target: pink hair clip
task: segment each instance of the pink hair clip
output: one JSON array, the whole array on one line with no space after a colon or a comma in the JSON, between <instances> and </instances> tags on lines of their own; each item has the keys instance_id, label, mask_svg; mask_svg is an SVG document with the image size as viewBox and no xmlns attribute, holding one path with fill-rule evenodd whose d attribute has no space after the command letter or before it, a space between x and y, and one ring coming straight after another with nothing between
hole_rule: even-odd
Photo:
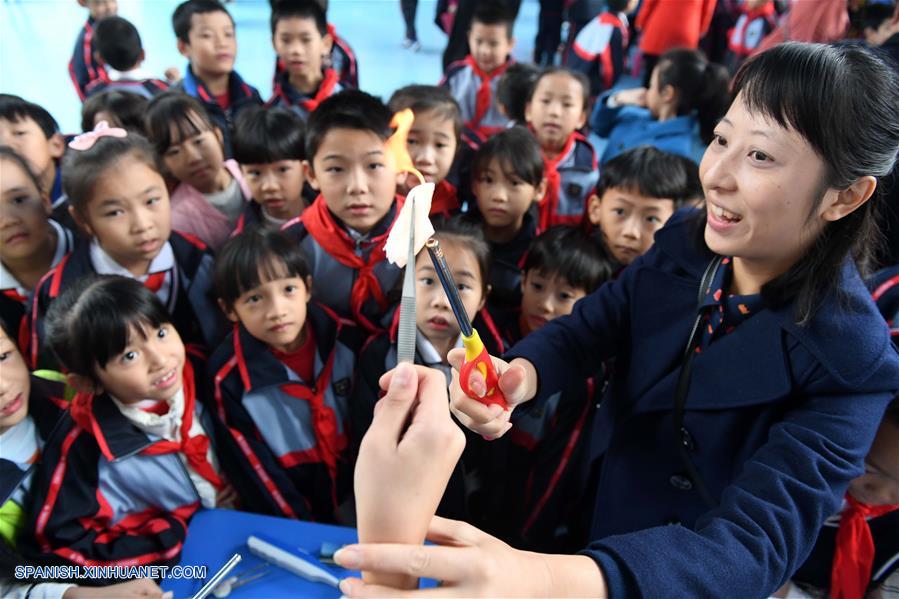
<instances>
[{"instance_id":1,"label":"pink hair clip","mask_svg":"<svg viewBox=\"0 0 899 599\"><path fill-rule=\"evenodd\" d=\"M125 129L109 126L106 120L99 122L92 131L84 133L75 137L68 145L72 149L83 151L92 148L98 139L108 136L122 138L128 136Z\"/></svg>"}]
</instances>

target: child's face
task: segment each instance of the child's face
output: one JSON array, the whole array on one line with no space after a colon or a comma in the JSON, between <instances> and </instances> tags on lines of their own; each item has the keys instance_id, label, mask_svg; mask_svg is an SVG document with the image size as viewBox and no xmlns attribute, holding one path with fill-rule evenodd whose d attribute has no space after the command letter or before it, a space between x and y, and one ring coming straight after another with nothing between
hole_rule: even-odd
<instances>
[{"instance_id":1,"label":"child's face","mask_svg":"<svg viewBox=\"0 0 899 599\"><path fill-rule=\"evenodd\" d=\"M15 345L2 328L0 328L0 369L3 373L0 377L0 435L23 420L27 415L30 390L30 382L29 371L22 356Z\"/></svg>"},{"instance_id":2,"label":"child's face","mask_svg":"<svg viewBox=\"0 0 899 599\"><path fill-rule=\"evenodd\" d=\"M182 387L182 374L185 358L185 348L179 335L172 323L166 323L157 328L148 326L134 327L129 331L129 341L122 353L114 357L102 367L96 367L96 376L102 389L124 403L130 404L145 400L165 401L171 399Z\"/></svg>"},{"instance_id":3,"label":"child's face","mask_svg":"<svg viewBox=\"0 0 899 599\"><path fill-rule=\"evenodd\" d=\"M392 162L387 158L385 141L372 131L356 129L336 128L326 133L311 163L305 162L306 175L312 187L321 193L329 210L346 225L360 233L368 233L389 211L395 198L397 183L397 174Z\"/></svg>"},{"instance_id":4,"label":"child's face","mask_svg":"<svg viewBox=\"0 0 899 599\"><path fill-rule=\"evenodd\" d=\"M90 15L95 21L109 16L113 16L117 14L117 0L78 0L78 3L82 6L88 8Z\"/></svg>"},{"instance_id":5,"label":"child's face","mask_svg":"<svg viewBox=\"0 0 899 599\"><path fill-rule=\"evenodd\" d=\"M670 199L647 197L636 192L620 188L610 188L604 192L602 198L591 196L588 207L588 217L593 225L598 226L602 233L604 243L617 261L623 265L629 264L652 246L655 232L661 228L674 212L674 202Z\"/></svg>"},{"instance_id":6,"label":"child's face","mask_svg":"<svg viewBox=\"0 0 899 599\"><path fill-rule=\"evenodd\" d=\"M47 247L51 229L48 220L51 209L50 202L35 186L31 178L16 161L8 159L0 159L0 260L8 264L30 259Z\"/></svg>"},{"instance_id":7,"label":"child's face","mask_svg":"<svg viewBox=\"0 0 899 599\"><path fill-rule=\"evenodd\" d=\"M215 191L217 182L221 180L224 163L224 156L222 144L222 134L217 128L204 130L197 134L183 139L179 139L177 128L173 127L171 133L172 144L166 150L163 155L163 162L166 168L174 178L181 182L189 184L204 194ZM200 121L198 117L194 119L194 122Z\"/></svg>"},{"instance_id":8,"label":"child's face","mask_svg":"<svg viewBox=\"0 0 899 599\"><path fill-rule=\"evenodd\" d=\"M416 286L416 321L418 329L432 342L455 342L461 331L453 313L448 299L427 252L419 252L415 264ZM452 274L457 284L461 300L469 319L473 319L485 303L484 284L478 262L473 252L460 243L441 240L441 246Z\"/></svg>"},{"instance_id":9,"label":"child's face","mask_svg":"<svg viewBox=\"0 0 899 599\"><path fill-rule=\"evenodd\" d=\"M331 35L322 36L317 28L314 20L310 18L291 17L280 19L276 25L273 40L275 52L284 64L290 76L313 80L321 77L323 56L329 53L331 48Z\"/></svg>"},{"instance_id":10,"label":"child's face","mask_svg":"<svg viewBox=\"0 0 899 599\"><path fill-rule=\"evenodd\" d=\"M191 25L188 35L189 43L178 40L178 51L188 59L194 71L199 77L210 76L222 76L232 72L237 50L237 45L233 21L227 13L220 11L196 14L191 16Z\"/></svg>"},{"instance_id":11,"label":"child's face","mask_svg":"<svg viewBox=\"0 0 899 599\"><path fill-rule=\"evenodd\" d=\"M29 162L31 168L38 176L42 185L47 187L44 191L49 194L55 175L56 165L55 161L62 157L64 150L64 143L62 138L59 134L55 134L48 139L38 124L32 118L24 118L17 121L10 121L6 119L0 119L0 145L8 145Z\"/></svg>"},{"instance_id":12,"label":"child's face","mask_svg":"<svg viewBox=\"0 0 899 599\"><path fill-rule=\"evenodd\" d=\"M437 111L432 110L417 113L407 139L407 147L415 167L425 178L429 182L438 183L446 177L452 165L457 146L454 124L451 119L443 118Z\"/></svg>"},{"instance_id":13,"label":"child's face","mask_svg":"<svg viewBox=\"0 0 899 599\"><path fill-rule=\"evenodd\" d=\"M490 25L474 21L469 32L468 39L470 52L479 68L486 73L490 73L504 63L514 46L514 38L509 37L507 28L504 24Z\"/></svg>"},{"instance_id":14,"label":"child's face","mask_svg":"<svg viewBox=\"0 0 899 599\"><path fill-rule=\"evenodd\" d=\"M572 132L583 127L586 119L582 85L578 80L564 73L555 73L541 78L537 84L530 102L526 105L525 112L526 121L531 125L540 144L544 151L559 152Z\"/></svg>"},{"instance_id":15,"label":"child's face","mask_svg":"<svg viewBox=\"0 0 899 599\"><path fill-rule=\"evenodd\" d=\"M536 187L518 177L512 170L504 167L499 160L493 159L477 178L473 187L479 209L489 230L517 232L522 226L524 217L532 203L539 200L545 190L545 184Z\"/></svg>"},{"instance_id":16,"label":"child's face","mask_svg":"<svg viewBox=\"0 0 899 599\"><path fill-rule=\"evenodd\" d=\"M253 198L270 217L282 220L288 220L300 215L305 207L305 202L302 192L305 179L301 160L284 160L271 163L241 165L245 180L250 189Z\"/></svg>"},{"instance_id":17,"label":"child's face","mask_svg":"<svg viewBox=\"0 0 899 599\"><path fill-rule=\"evenodd\" d=\"M849 487L849 493L858 501L871 505L894 505L899 504L899 426L886 419L881 424L872 446L866 458L866 473L851 481Z\"/></svg>"},{"instance_id":18,"label":"child's face","mask_svg":"<svg viewBox=\"0 0 899 599\"><path fill-rule=\"evenodd\" d=\"M521 284L522 293L521 314L523 325L527 330L523 331L526 335L540 328L548 322L556 318L570 314L576 301L586 295L586 290L570 285L566 279L540 272L533 269L523 273Z\"/></svg>"},{"instance_id":19,"label":"child's face","mask_svg":"<svg viewBox=\"0 0 899 599\"><path fill-rule=\"evenodd\" d=\"M232 322L240 322L252 336L274 349L286 352L297 350L304 340L304 328L307 312L307 305L310 299L311 278L305 280L300 277L286 277L268 280L257 287L243 293L234 303L233 307L225 312ZM266 273L260 272L260 280L266 280L261 277Z\"/></svg>"},{"instance_id":20,"label":"child's face","mask_svg":"<svg viewBox=\"0 0 899 599\"><path fill-rule=\"evenodd\" d=\"M119 264L137 276L145 275L152 260L158 255L171 234L171 219L169 199L164 180L160 174L135 156L128 155L108 167L98 178L83 215L80 211L70 209L72 216L90 235L96 237L101 247Z\"/></svg>"}]
</instances>

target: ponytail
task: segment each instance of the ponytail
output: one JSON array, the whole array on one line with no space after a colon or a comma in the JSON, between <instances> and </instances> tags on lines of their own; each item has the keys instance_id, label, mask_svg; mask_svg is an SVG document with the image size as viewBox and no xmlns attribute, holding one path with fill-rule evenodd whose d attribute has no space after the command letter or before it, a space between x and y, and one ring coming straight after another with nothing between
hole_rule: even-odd
<instances>
[{"instance_id":1,"label":"ponytail","mask_svg":"<svg viewBox=\"0 0 899 599\"><path fill-rule=\"evenodd\" d=\"M696 112L700 127L700 136L705 143L711 142L713 130L719 119L725 114L729 104L729 96L728 92L729 76L727 69L721 65L709 62L700 51L688 49L674 49L663 54L658 61L658 84L660 89L670 84L677 92L677 115L682 116Z\"/></svg>"}]
</instances>

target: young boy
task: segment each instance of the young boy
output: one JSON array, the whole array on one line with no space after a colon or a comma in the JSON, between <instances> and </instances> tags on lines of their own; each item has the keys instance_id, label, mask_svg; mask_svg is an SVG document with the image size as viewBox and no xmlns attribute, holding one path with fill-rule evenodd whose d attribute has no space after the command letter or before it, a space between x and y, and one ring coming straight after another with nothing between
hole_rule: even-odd
<instances>
[{"instance_id":1,"label":"young boy","mask_svg":"<svg viewBox=\"0 0 899 599\"><path fill-rule=\"evenodd\" d=\"M589 96L589 82L583 74L556 67L550 67L542 72L534 85L525 110L525 117L540 145L543 154L546 171L547 187L539 207L541 228L545 229L556 224L576 224L581 221L587 201L595 186L598 176L596 154L592 146L579 131L586 121Z\"/></svg>"},{"instance_id":2,"label":"young boy","mask_svg":"<svg viewBox=\"0 0 899 599\"><path fill-rule=\"evenodd\" d=\"M157 79L140 68L145 56L139 33L133 24L126 19L116 16L109 16L96 23L93 41L97 62L102 65L106 73L106 77L96 79L88 84L84 92L89 97L110 89L116 89L137 94L149 99L168 89L168 84Z\"/></svg>"},{"instance_id":3,"label":"young boy","mask_svg":"<svg viewBox=\"0 0 899 599\"><path fill-rule=\"evenodd\" d=\"M325 98L341 91L338 73L332 68L324 68L323 57L331 51L333 41L328 31L325 12L316 0L292 0L277 3L273 6L271 18L272 42L280 64L285 68L275 76L273 97L268 101L267 106L278 106L292 110L305 120Z\"/></svg>"},{"instance_id":4,"label":"young boy","mask_svg":"<svg viewBox=\"0 0 899 599\"><path fill-rule=\"evenodd\" d=\"M593 100L604 91L612 88L625 69L629 38L627 13L631 11L636 4L635 0L609 0L606 11L599 14L581 29L574 40L565 62L568 67L587 76L590 81L590 96Z\"/></svg>"},{"instance_id":5,"label":"young boy","mask_svg":"<svg viewBox=\"0 0 899 599\"><path fill-rule=\"evenodd\" d=\"M221 129L224 139L225 157L231 159L230 124L241 111L251 106L262 104L258 91L243 80L233 68L237 50L237 44L233 19L221 3L216 0L187 0L178 6L173 13L172 20L179 53L188 59L189 63L185 76L176 87L186 93L199 99L216 125Z\"/></svg>"},{"instance_id":6,"label":"young boy","mask_svg":"<svg viewBox=\"0 0 899 599\"><path fill-rule=\"evenodd\" d=\"M79 98L83 101L86 97L86 89L88 84L95 80L106 78L106 73L102 65L96 59L93 43L94 26L97 21L106 17L117 15L117 0L78 0L78 4L89 10L89 16L78 35L71 59L68 66L69 73Z\"/></svg>"},{"instance_id":7,"label":"young boy","mask_svg":"<svg viewBox=\"0 0 899 599\"><path fill-rule=\"evenodd\" d=\"M305 158L304 143L305 126L302 120L290 111L279 108L254 107L241 114L237 121L233 143L234 158L241 166L241 171L254 201L248 202L236 225L235 234L258 224L268 227L279 228L292 219L299 217L311 199L304 194L306 185L302 162Z\"/></svg>"},{"instance_id":8,"label":"young boy","mask_svg":"<svg viewBox=\"0 0 899 599\"><path fill-rule=\"evenodd\" d=\"M300 244L313 270L312 275L316 283L311 297L344 317L351 318L366 330L372 332L381 330L380 321L397 298L388 298L388 292L395 288L402 270L387 262L383 247L388 233L398 212L397 175L393 160L388 156L386 142L390 135L391 112L379 99L360 91L348 90L326 99L311 116L307 124L305 172L307 180L320 194L301 217L286 224L284 231Z\"/></svg>"},{"instance_id":9,"label":"young boy","mask_svg":"<svg viewBox=\"0 0 899 599\"><path fill-rule=\"evenodd\" d=\"M605 165L594 195L590 196L587 215L590 224L597 228L599 240L617 264L616 271L628 265L652 246L654 233L662 227L676 210L686 202L703 196L697 166L692 161L657 149L651 146L643 146L626 151Z\"/></svg>"},{"instance_id":10,"label":"young boy","mask_svg":"<svg viewBox=\"0 0 899 599\"><path fill-rule=\"evenodd\" d=\"M447 88L460 106L465 127L484 137L488 137L506 127L509 121L499 110L494 98L499 79L512 62L510 55L515 43L513 32L514 18L503 5L485 2L478 7L474 14L468 36L470 54L464 59L448 66L440 85Z\"/></svg>"},{"instance_id":11,"label":"young boy","mask_svg":"<svg viewBox=\"0 0 899 599\"><path fill-rule=\"evenodd\" d=\"M456 186L447 179L453 166L459 144L462 124L459 106L446 89L434 86L410 85L395 91L388 103L391 112L396 113L407 108L413 111L415 118L407 140L408 151L415 167L426 179L436 185L431 205L430 216L450 217L460 211L461 205ZM401 193L407 193L411 185L401 185ZM416 180L411 186L418 185Z\"/></svg>"},{"instance_id":12,"label":"young boy","mask_svg":"<svg viewBox=\"0 0 899 599\"><path fill-rule=\"evenodd\" d=\"M209 379L215 381L215 408L244 452L235 459L263 465L256 487L275 487L272 497L278 515L324 522L352 523L352 462L349 458L348 419L356 352L363 341L359 330L327 308L309 300L313 282L301 248L281 232L256 228L237 235L226 243L216 261L215 288L220 306L235 327L213 354L209 366Z\"/></svg>"},{"instance_id":13,"label":"young boy","mask_svg":"<svg viewBox=\"0 0 899 599\"><path fill-rule=\"evenodd\" d=\"M20 97L8 94L0 94L0 145L8 145L29 162L32 172L38 176L42 192L49 195L54 212L53 217L59 222L68 225L71 219L65 218L60 220L58 212L65 214L65 199L63 195L61 176L58 162L66 149L56 121L43 107L27 101Z\"/></svg>"}]
</instances>

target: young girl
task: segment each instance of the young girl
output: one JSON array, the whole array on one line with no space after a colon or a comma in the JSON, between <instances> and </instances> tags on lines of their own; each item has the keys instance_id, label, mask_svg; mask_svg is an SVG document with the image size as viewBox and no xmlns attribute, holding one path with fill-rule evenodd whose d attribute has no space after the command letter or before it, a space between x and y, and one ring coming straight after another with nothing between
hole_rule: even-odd
<instances>
[{"instance_id":1,"label":"young girl","mask_svg":"<svg viewBox=\"0 0 899 599\"><path fill-rule=\"evenodd\" d=\"M68 383L78 391L70 408L75 425L47 457L56 465L44 472L36 487L47 491L38 501L33 520L36 543L41 551L78 564L132 565L177 563L190 517L198 508L233 507L235 495L222 468L228 465L217 457L212 417L202 404L205 393L202 365L185 347L167 311L155 294L138 282L127 277L87 275L68 288L52 305L47 316L47 341L67 371Z\"/></svg>"},{"instance_id":2,"label":"young girl","mask_svg":"<svg viewBox=\"0 0 899 599\"><path fill-rule=\"evenodd\" d=\"M30 313L30 359L34 367L54 368L58 361L43 348L43 319L54 298L80 278L91 273L120 275L139 280L156 294L187 341L207 346L216 344L223 332L223 323L210 297L212 256L200 241L171 230L168 193L151 147L143 137L101 124L94 131L78 137L72 142L63 164L63 185L69 200L71 216L89 238L76 245L38 285Z\"/></svg>"},{"instance_id":3,"label":"young girl","mask_svg":"<svg viewBox=\"0 0 899 599\"><path fill-rule=\"evenodd\" d=\"M557 67L550 67L542 72L531 91L525 110L525 116L528 124L539 142L543 155L547 185L539 206L539 223L542 230L557 224L578 224L584 212L588 198L596 184L598 176L596 154L592 146L579 131L585 125L587 105L589 100L589 82L583 74Z\"/></svg>"},{"instance_id":4,"label":"young girl","mask_svg":"<svg viewBox=\"0 0 899 599\"><path fill-rule=\"evenodd\" d=\"M32 172L24 158L7 146L0 146L0 294L0 318L24 351L28 340L26 313L30 295L40 279L49 270L54 267L73 246L73 237L70 231L50 218L51 207L48 195L42 192L36 175Z\"/></svg>"},{"instance_id":5,"label":"young girl","mask_svg":"<svg viewBox=\"0 0 899 599\"><path fill-rule=\"evenodd\" d=\"M590 126L594 133L609 140L599 163L604 164L621 153L639 145L652 145L661 150L681 155L699 162L705 147L712 138L713 129L728 107L728 88L729 78L726 68L708 61L699 50L677 49L663 54L652 72L649 87L607 93L598 100L590 120Z\"/></svg>"},{"instance_id":6,"label":"young girl","mask_svg":"<svg viewBox=\"0 0 899 599\"><path fill-rule=\"evenodd\" d=\"M491 307L505 309L517 307L520 302L520 262L532 240L539 232L536 212L533 207L544 195L547 184L544 178L544 165L539 146L532 135L524 128L514 127L494 136L478 150L473 163L473 190L477 200L478 213L493 255L493 267L490 280L492 290L490 298Z\"/></svg>"},{"instance_id":7,"label":"young girl","mask_svg":"<svg viewBox=\"0 0 899 599\"><path fill-rule=\"evenodd\" d=\"M215 251L220 247L232 232L251 194L235 160L224 160L222 132L213 125L202 106L194 97L178 92L160 94L149 103L146 121L147 134L166 170L178 183L171 195L172 226L176 229L195 235Z\"/></svg>"},{"instance_id":8,"label":"young girl","mask_svg":"<svg viewBox=\"0 0 899 599\"><path fill-rule=\"evenodd\" d=\"M444 547L348 547L334 557L343 567L370 568L435 576L459 595L578 596L769 596L803 563L824 520L837 510L850 481L859 475L886 407L899 391L899 359L851 256L865 259L876 228L876 180L891 173L899 147L899 76L880 60L861 47L786 43L748 59L734 81L734 99L703 159L700 172L706 196L706 210L677 216L656 235L655 246L614 280L577 304L572 313L529 335L497 364L505 397L513 406L531 399L540 403L574 377L588 375L601 360L615 359L610 385L599 407L592 435L594 455L601 456L591 543L581 556L543 555L520 552L464 524L433 520L430 535ZM509 412L469 399L453 384L452 403L462 421L484 435L498 435L508 429ZM399 479L357 472L363 489L368 475L391 488L392 502L403 505ZM430 462L438 451L405 446L406 462ZM343 593L357 597L365 592L358 580L342 582ZM376 433L364 447L380 452L383 441ZM474 389L483 391L483 381L473 376Z\"/></svg>"},{"instance_id":9,"label":"young girl","mask_svg":"<svg viewBox=\"0 0 899 599\"><path fill-rule=\"evenodd\" d=\"M310 301L312 278L301 248L278 231L253 228L230 239L216 260L215 287L220 306L233 324L233 330L213 353L209 366L209 378L214 381L215 410L241 450L228 461L243 463L255 473L253 487L268 490L267 502L254 510L282 516L328 522L352 523L351 481L352 473L348 437L348 409L356 352L362 340L358 329L325 307Z\"/></svg>"}]
</instances>

